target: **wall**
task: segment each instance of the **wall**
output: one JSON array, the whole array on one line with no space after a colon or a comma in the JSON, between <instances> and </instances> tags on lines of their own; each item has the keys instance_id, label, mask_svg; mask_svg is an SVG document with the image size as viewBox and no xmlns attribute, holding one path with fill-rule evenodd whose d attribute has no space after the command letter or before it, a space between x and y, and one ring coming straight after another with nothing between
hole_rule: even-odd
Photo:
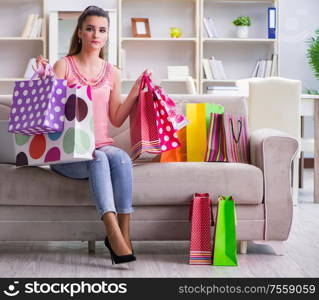
<instances>
[{"instance_id":1,"label":"wall","mask_svg":"<svg viewBox=\"0 0 319 300\"><path fill-rule=\"evenodd\" d=\"M289 78L302 80L303 90L308 89L314 89L319 90L319 80L315 78L306 58L307 45L306 41L314 35L314 31L319 28L318 14L319 8L319 0L279 0L280 17L279 21L280 33L280 45L279 49L280 53L280 64L279 64L281 76ZM314 136L314 120L310 117L305 117L305 137L309 138ZM308 154L304 156L309 157L314 155Z\"/></svg>"},{"instance_id":2,"label":"wall","mask_svg":"<svg viewBox=\"0 0 319 300\"><path fill-rule=\"evenodd\" d=\"M313 35L315 30L319 28L318 14L319 8L319 0L279 0L280 17L279 21L280 31L280 71L282 76L294 79L300 79L303 83L303 88L319 89L319 81L314 77L313 73L308 64L306 56L307 45L306 41Z\"/></svg>"}]
</instances>

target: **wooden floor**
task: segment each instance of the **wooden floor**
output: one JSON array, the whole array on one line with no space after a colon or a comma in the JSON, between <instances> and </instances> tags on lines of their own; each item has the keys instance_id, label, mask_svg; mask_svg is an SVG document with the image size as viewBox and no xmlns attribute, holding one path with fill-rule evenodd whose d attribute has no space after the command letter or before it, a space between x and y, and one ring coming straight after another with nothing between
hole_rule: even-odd
<instances>
[{"instance_id":1,"label":"wooden floor","mask_svg":"<svg viewBox=\"0 0 319 300\"><path fill-rule=\"evenodd\" d=\"M294 208L294 219L291 233L286 245L286 254L282 256L276 256L270 247L262 245L248 244L248 254L238 256L238 267L188 266L188 242L133 242L134 251L137 257L137 261L126 265L112 266L109 254L101 242L96 242L96 253L90 256L87 251L87 243L81 242L0 242L0 277L117 277L319 277L319 204L313 204L313 188L312 171L307 171L305 188L300 190L300 204Z\"/></svg>"}]
</instances>

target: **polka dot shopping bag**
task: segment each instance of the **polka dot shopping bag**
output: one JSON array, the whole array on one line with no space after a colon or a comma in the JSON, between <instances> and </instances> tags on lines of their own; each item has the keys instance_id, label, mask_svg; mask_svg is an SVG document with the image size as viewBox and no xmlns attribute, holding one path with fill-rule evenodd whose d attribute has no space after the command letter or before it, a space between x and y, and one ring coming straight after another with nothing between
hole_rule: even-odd
<instances>
[{"instance_id":1,"label":"polka dot shopping bag","mask_svg":"<svg viewBox=\"0 0 319 300\"><path fill-rule=\"evenodd\" d=\"M64 112L66 97L67 81L62 79L56 79L54 75L48 75L53 73L51 65L47 65L44 71L44 78L37 78L42 70L39 68L34 74L30 80L16 81L13 93L13 98L9 120L9 124L8 131L14 133L18 133L26 135L33 135L54 132L59 132L63 131L64 125Z\"/></svg>"},{"instance_id":2,"label":"polka dot shopping bag","mask_svg":"<svg viewBox=\"0 0 319 300\"><path fill-rule=\"evenodd\" d=\"M30 135L15 134L15 144L16 166L34 166L74 162L92 160L95 147L95 143L93 117L93 106L90 86L71 85L67 87L67 92L65 102L64 119L64 130L61 132L53 132L44 134Z\"/></svg>"},{"instance_id":3,"label":"polka dot shopping bag","mask_svg":"<svg viewBox=\"0 0 319 300\"><path fill-rule=\"evenodd\" d=\"M144 74L141 83L139 93L139 98L133 107L130 116L130 126L132 159L134 160L138 158L149 158L150 154L155 155L181 146L177 137L176 130L168 114L166 107L163 102L164 101L156 91L148 75ZM147 87L147 92L143 89Z\"/></svg>"},{"instance_id":4,"label":"polka dot shopping bag","mask_svg":"<svg viewBox=\"0 0 319 300\"><path fill-rule=\"evenodd\" d=\"M214 224L212 206L212 201L208 193L195 193L192 200L190 205L189 218L191 222L190 252L189 260L189 264L194 265L212 265L211 233L211 228Z\"/></svg>"}]
</instances>

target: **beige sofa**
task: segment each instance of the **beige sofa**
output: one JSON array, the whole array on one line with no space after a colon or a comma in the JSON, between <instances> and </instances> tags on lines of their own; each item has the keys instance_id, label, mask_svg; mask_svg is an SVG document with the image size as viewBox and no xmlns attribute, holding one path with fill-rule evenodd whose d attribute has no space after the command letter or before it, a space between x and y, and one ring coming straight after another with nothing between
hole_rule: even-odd
<instances>
[{"instance_id":1,"label":"beige sofa","mask_svg":"<svg viewBox=\"0 0 319 300\"><path fill-rule=\"evenodd\" d=\"M292 220L291 163L298 146L297 141L284 133L270 129L263 129L250 134L251 164L191 162L179 163L162 163L156 162L140 163L133 168L133 205L135 210L132 216L131 229L132 240L190 240L190 224L188 218L189 203L194 192L209 192L215 204L218 195L232 195L236 203L237 217L237 237L241 243L241 251L245 253L246 241L270 242L274 245L288 238ZM18 168L9 164L0 164L0 241L39 241L70 240L89 241L89 251L94 251L94 241L103 240L105 235L103 224L98 218L94 204L90 199L87 180L77 180L64 177L53 172L47 167L26 167ZM236 96L191 95L180 95L173 98L185 110L185 102L210 102L222 104L226 111L247 115L246 99ZM110 128L115 141L115 145L129 152L130 146L128 119L121 128ZM0 117L8 118L8 107L0 105Z\"/></svg>"}]
</instances>

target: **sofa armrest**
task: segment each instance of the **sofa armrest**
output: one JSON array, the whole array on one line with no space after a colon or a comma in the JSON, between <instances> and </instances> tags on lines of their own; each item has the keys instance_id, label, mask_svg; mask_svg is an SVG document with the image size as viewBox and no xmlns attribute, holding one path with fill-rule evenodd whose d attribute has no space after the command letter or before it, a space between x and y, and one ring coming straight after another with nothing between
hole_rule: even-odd
<instances>
[{"instance_id":1,"label":"sofa armrest","mask_svg":"<svg viewBox=\"0 0 319 300\"><path fill-rule=\"evenodd\" d=\"M250 139L251 163L261 169L264 175L264 193L265 215L265 240L286 240L289 234L292 220L293 209L291 181L291 164L297 152L298 146L298 141L294 138L280 131L272 129L261 129L253 132Z\"/></svg>"}]
</instances>

